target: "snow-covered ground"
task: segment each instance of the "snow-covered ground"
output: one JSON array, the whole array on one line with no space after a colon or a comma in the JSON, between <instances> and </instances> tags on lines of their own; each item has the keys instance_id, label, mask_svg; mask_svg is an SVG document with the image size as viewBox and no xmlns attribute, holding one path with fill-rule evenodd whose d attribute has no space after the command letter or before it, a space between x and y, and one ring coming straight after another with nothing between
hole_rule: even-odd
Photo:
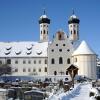
<instances>
[{"instance_id":1,"label":"snow-covered ground","mask_svg":"<svg viewBox=\"0 0 100 100\"><path fill-rule=\"evenodd\" d=\"M91 88L91 84L89 83L84 83L76 85L74 89L65 93L64 92L57 94L53 95L48 99L51 100L95 100L92 96L90 99L89 94Z\"/></svg>"}]
</instances>

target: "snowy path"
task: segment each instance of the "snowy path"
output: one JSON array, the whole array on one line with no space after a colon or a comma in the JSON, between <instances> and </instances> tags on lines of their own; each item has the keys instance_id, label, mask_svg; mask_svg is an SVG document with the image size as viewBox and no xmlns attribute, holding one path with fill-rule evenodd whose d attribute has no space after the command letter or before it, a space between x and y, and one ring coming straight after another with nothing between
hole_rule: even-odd
<instances>
[{"instance_id":1,"label":"snowy path","mask_svg":"<svg viewBox=\"0 0 100 100\"><path fill-rule=\"evenodd\" d=\"M76 90L73 94L73 96L68 100L89 100L90 99L89 96L90 85L88 84L84 84L82 85L77 89Z\"/></svg>"},{"instance_id":2,"label":"snowy path","mask_svg":"<svg viewBox=\"0 0 100 100\"><path fill-rule=\"evenodd\" d=\"M58 95L54 95L49 99L47 100L93 100L95 99L90 99L89 95L90 87L91 89L91 84L87 83L83 83L81 84L77 86L75 86L77 87L73 89L73 90L66 93L62 93Z\"/></svg>"}]
</instances>

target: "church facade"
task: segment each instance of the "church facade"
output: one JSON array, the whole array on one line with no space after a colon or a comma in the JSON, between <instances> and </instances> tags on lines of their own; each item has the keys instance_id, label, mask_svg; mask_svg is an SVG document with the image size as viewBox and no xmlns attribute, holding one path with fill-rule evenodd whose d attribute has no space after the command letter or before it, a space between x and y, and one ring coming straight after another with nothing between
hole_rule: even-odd
<instances>
[{"instance_id":1,"label":"church facade","mask_svg":"<svg viewBox=\"0 0 100 100\"><path fill-rule=\"evenodd\" d=\"M7 64L12 67L13 73L12 71L12 75L17 76L32 76L36 75L40 76L55 75L68 75L67 67L68 69L70 65L73 64L78 68L78 75L82 75L87 77L95 79L96 77L96 55L93 51L88 45L85 41L80 42L79 37L79 25L80 21L78 17L73 13L70 17L68 21L69 33L70 34L66 34L63 30L58 30L51 41L48 41L49 33L49 28L50 20L45 13L40 17L39 21L40 27L40 41L38 42L29 41L17 42L0 42L0 64Z\"/></svg>"}]
</instances>

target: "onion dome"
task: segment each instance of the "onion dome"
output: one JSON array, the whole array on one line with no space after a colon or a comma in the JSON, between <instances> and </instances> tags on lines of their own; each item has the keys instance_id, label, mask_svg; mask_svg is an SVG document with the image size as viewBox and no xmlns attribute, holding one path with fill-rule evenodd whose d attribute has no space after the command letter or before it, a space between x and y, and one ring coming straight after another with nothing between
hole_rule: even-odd
<instances>
[{"instance_id":1,"label":"onion dome","mask_svg":"<svg viewBox=\"0 0 100 100\"><path fill-rule=\"evenodd\" d=\"M44 12L44 14L40 17L39 22L39 24L43 23L47 23L50 24L50 20L45 13L45 9Z\"/></svg>"},{"instance_id":2,"label":"onion dome","mask_svg":"<svg viewBox=\"0 0 100 100\"><path fill-rule=\"evenodd\" d=\"M71 15L68 21L68 24L75 23L79 24L80 20L78 18L74 13L74 10L72 16Z\"/></svg>"},{"instance_id":3,"label":"onion dome","mask_svg":"<svg viewBox=\"0 0 100 100\"><path fill-rule=\"evenodd\" d=\"M82 41L78 48L74 51L73 56L78 55L88 54L86 55L90 54L88 55L94 55L95 53L88 45L85 41Z\"/></svg>"}]
</instances>

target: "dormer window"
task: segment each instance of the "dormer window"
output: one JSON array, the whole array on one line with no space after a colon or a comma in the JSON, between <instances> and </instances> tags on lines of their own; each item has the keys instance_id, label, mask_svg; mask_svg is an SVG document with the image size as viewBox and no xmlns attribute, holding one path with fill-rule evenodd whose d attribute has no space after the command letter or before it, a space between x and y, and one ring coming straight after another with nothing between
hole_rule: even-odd
<instances>
[{"instance_id":1,"label":"dormer window","mask_svg":"<svg viewBox=\"0 0 100 100\"><path fill-rule=\"evenodd\" d=\"M18 55L21 54L21 51L17 51L19 52L15 52L17 56Z\"/></svg>"},{"instance_id":2,"label":"dormer window","mask_svg":"<svg viewBox=\"0 0 100 100\"><path fill-rule=\"evenodd\" d=\"M7 47L6 50L9 50L13 47Z\"/></svg>"},{"instance_id":3,"label":"dormer window","mask_svg":"<svg viewBox=\"0 0 100 100\"><path fill-rule=\"evenodd\" d=\"M27 47L27 50L31 50L33 48L31 47Z\"/></svg>"},{"instance_id":4,"label":"dormer window","mask_svg":"<svg viewBox=\"0 0 100 100\"><path fill-rule=\"evenodd\" d=\"M10 54L10 50L9 52L5 52L5 56L6 55Z\"/></svg>"},{"instance_id":5,"label":"dormer window","mask_svg":"<svg viewBox=\"0 0 100 100\"><path fill-rule=\"evenodd\" d=\"M29 55L33 52L30 51L28 52L27 50L26 54Z\"/></svg>"}]
</instances>

